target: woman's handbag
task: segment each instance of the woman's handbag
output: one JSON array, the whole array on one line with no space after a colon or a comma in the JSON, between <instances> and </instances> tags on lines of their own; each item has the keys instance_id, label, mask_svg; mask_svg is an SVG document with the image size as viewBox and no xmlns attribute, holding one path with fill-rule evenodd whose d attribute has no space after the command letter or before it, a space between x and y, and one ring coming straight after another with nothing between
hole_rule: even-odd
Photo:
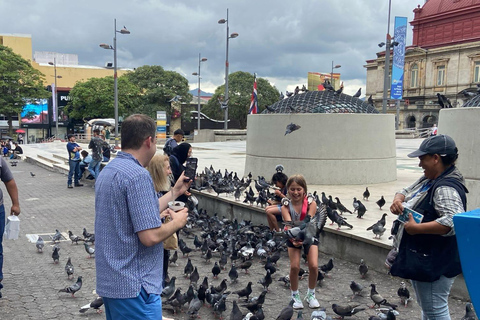
<instances>
[{"instance_id":1,"label":"woman's handbag","mask_svg":"<svg viewBox=\"0 0 480 320\"><path fill-rule=\"evenodd\" d=\"M176 233L173 233L172 235L165 240L163 242L164 250L177 250L178 248L178 238ZM171 219L169 216L165 218L165 223L168 223Z\"/></svg>"}]
</instances>

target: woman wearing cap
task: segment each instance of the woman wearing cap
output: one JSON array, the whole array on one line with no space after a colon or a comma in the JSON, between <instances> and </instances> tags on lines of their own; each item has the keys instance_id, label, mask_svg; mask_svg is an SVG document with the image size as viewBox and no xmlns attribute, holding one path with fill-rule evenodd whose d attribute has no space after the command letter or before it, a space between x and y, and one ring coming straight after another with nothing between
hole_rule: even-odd
<instances>
[{"instance_id":1,"label":"woman wearing cap","mask_svg":"<svg viewBox=\"0 0 480 320\"><path fill-rule=\"evenodd\" d=\"M394 249L397 253L394 259L387 261L391 266L390 271L392 275L411 280L419 304L422 310L422 319L450 319L448 304L449 293L456 276L462 272L459 258L456 238L452 220L453 216L466 210L466 196L467 190L463 176L455 166L455 162L458 157L458 152L454 140L446 135L437 135L424 140L418 149L407 156L412 158L419 157L419 166L423 168L424 174L421 178L409 187L396 193L390 209L392 213L399 215L403 213L405 206L423 215L423 219L420 224L414 220L412 214L408 213L408 221L399 228L394 241Z\"/></svg>"}]
</instances>

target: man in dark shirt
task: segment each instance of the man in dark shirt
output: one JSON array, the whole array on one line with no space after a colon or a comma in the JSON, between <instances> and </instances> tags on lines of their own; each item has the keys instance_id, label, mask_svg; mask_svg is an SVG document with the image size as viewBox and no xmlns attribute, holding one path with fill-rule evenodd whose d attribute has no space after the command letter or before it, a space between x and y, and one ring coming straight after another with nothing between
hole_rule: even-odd
<instances>
[{"instance_id":1,"label":"man in dark shirt","mask_svg":"<svg viewBox=\"0 0 480 320\"><path fill-rule=\"evenodd\" d=\"M92 160L89 165L88 169L94 178L97 179L100 171L100 166L103 159L103 148L109 146L100 136L100 130L96 128L93 132L94 136L91 140L88 147L92 150Z\"/></svg>"}]
</instances>

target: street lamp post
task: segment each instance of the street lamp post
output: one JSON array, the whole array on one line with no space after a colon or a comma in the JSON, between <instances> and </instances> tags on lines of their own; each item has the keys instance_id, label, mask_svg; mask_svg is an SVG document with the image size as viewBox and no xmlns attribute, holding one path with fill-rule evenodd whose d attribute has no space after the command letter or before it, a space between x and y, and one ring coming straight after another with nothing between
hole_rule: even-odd
<instances>
[{"instance_id":1,"label":"street lamp post","mask_svg":"<svg viewBox=\"0 0 480 320\"><path fill-rule=\"evenodd\" d=\"M390 24L391 2L391 0L389 0L388 18L387 27L386 41L385 46L385 58L384 81L383 91L382 108L382 113L386 114L388 96L388 92L390 81L390 53L391 41L391 37L389 33Z\"/></svg>"},{"instance_id":2,"label":"street lamp post","mask_svg":"<svg viewBox=\"0 0 480 320\"><path fill-rule=\"evenodd\" d=\"M117 30L116 23L116 19L114 19L114 31L113 46L104 43L100 44L100 48L109 49L114 51L114 106L115 128L115 148L118 148L119 141L118 124L119 120L118 111L118 93L117 70L117 56L116 35L117 33L124 34L130 34L130 31L125 28L124 26L121 30Z\"/></svg>"},{"instance_id":3,"label":"street lamp post","mask_svg":"<svg viewBox=\"0 0 480 320\"><path fill-rule=\"evenodd\" d=\"M201 76L200 78L201 72L201 62L203 62L207 61L207 58L201 58L201 54L199 53L198 72L199 73L195 72L191 74L193 75L197 75L198 77L198 86L197 97L198 101L197 110L197 130L200 130L200 106L201 108L200 101L200 93L201 91L200 86Z\"/></svg>"},{"instance_id":4,"label":"street lamp post","mask_svg":"<svg viewBox=\"0 0 480 320\"><path fill-rule=\"evenodd\" d=\"M58 139L58 121L59 117L58 112L58 98L57 79L57 73L56 66L57 68L56 59L54 56L54 61L52 62L48 62L49 65L53 65L54 67L54 93L54 100L55 106L54 110L55 116L55 139ZM61 76L58 76L58 78L61 78Z\"/></svg>"},{"instance_id":5,"label":"street lamp post","mask_svg":"<svg viewBox=\"0 0 480 320\"><path fill-rule=\"evenodd\" d=\"M221 19L217 22L220 24L225 24L226 22L226 52L225 73L225 94L224 103L222 106L225 110L224 130L228 130L228 83L229 63L228 59L229 47L229 39L238 37L239 33L235 33L229 34L228 15L228 7L227 10L227 18L225 19Z\"/></svg>"},{"instance_id":6,"label":"street lamp post","mask_svg":"<svg viewBox=\"0 0 480 320\"><path fill-rule=\"evenodd\" d=\"M340 68L342 66L340 65L334 65L334 61L332 59L332 64L331 75L331 79L333 87L336 89L336 88L333 84L333 73L334 69Z\"/></svg>"}]
</instances>

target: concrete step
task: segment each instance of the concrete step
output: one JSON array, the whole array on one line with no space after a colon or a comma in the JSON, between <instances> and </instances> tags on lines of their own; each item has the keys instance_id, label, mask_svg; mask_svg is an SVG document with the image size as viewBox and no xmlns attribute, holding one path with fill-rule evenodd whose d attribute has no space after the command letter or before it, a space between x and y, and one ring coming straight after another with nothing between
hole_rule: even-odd
<instances>
[{"instance_id":1,"label":"concrete step","mask_svg":"<svg viewBox=\"0 0 480 320\"><path fill-rule=\"evenodd\" d=\"M58 160L54 159L55 155L48 155L42 154L38 154L35 156L43 161L48 162L50 162L52 164L56 164L61 163Z\"/></svg>"}]
</instances>

